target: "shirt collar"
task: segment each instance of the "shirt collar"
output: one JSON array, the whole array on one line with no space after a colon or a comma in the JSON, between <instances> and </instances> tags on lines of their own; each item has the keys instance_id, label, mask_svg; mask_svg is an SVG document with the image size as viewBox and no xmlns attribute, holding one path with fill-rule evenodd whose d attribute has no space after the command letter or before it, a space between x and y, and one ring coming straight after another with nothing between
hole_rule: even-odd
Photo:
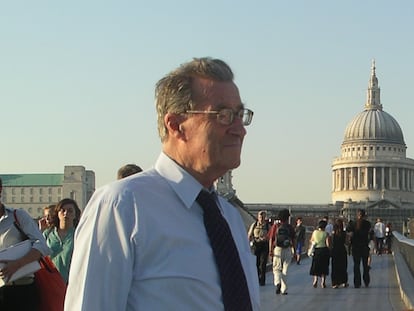
<instances>
[{"instance_id":1,"label":"shirt collar","mask_svg":"<svg viewBox=\"0 0 414 311\"><path fill-rule=\"evenodd\" d=\"M173 190L182 201L187 208L191 208L203 186L191 175L174 161L162 152L159 156L155 164L155 169L161 176L165 178L170 185Z\"/></svg>"}]
</instances>

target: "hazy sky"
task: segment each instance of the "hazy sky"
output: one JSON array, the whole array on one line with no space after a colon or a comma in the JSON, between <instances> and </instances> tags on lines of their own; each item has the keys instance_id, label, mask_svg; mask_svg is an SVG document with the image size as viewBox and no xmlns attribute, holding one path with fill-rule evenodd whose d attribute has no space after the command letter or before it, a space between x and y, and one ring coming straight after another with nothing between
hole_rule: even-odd
<instances>
[{"instance_id":1,"label":"hazy sky","mask_svg":"<svg viewBox=\"0 0 414 311\"><path fill-rule=\"evenodd\" d=\"M156 115L154 105L154 85L165 74L193 57L211 56L225 60L233 68L242 99L255 114L244 143L241 166L233 172L233 181L238 197L246 203L331 203L331 163L339 154L346 126L364 107L371 68L371 60L375 58L383 108L400 123L407 146L407 157L414 158L413 86L414 68L414 1L365 0L339 1L239 1L214 0L162 1L25 1L13 0L0 3L0 91L2 140L0 156L0 173L63 173L64 165L82 165L95 172L97 187L116 179L116 169L127 163L135 163L144 168L151 168L161 149L156 127Z\"/></svg>"}]
</instances>

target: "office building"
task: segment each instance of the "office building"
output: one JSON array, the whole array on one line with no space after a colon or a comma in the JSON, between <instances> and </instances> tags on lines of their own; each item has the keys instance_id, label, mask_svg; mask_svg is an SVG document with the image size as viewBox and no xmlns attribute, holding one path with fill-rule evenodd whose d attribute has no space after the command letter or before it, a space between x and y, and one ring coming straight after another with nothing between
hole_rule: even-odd
<instances>
[{"instance_id":1,"label":"office building","mask_svg":"<svg viewBox=\"0 0 414 311\"><path fill-rule=\"evenodd\" d=\"M95 190L95 172L87 170L82 166L64 166L64 173L44 174L0 174L3 183L2 200L3 204L15 208L23 208L34 218L42 217L44 207L51 204L55 204L63 198L73 198L82 210L84 208Z\"/></svg>"}]
</instances>

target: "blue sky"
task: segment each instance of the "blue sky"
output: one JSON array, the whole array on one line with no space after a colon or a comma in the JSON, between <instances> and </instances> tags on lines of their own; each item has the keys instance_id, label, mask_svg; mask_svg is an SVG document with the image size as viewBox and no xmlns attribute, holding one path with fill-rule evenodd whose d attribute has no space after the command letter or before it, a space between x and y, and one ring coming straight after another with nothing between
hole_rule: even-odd
<instances>
[{"instance_id":1,"label":"blue sky","mask_svg":"<svg viewBox=\"0 0 414 311\"><path fill-rule=\"evenodd\" d=\"M338 156L346 125L364 108L372 58L375 58L383 108L398 121L404 133L408 157L414 158L414 133L412 88L414 68L412 57L414 53L414 1L361 0L341 1L195 1L15 1L3 1L0 5L0 91L2 140L0 156L0 173L62 173L64 165L82 165L95 172L97 187L115 179L117 169L125 163L134 163L150 169L162 148L156 131L156 115L154 105L154 85L166 73L194 57L210 56L223 59L233 68L243 101L255 114L244 143L241 166L233 172L233 182L239 198L246 203L331 203L331 162Z\"/></svg>"}]
</instances>

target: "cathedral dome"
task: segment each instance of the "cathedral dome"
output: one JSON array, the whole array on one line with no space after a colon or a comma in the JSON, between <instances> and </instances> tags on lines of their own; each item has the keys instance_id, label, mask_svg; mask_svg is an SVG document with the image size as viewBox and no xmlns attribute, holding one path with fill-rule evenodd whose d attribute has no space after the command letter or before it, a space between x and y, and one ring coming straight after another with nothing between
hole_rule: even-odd
<instances>
[{"instance_id":1,"label":"cathedral dome","mask_svg":"<svg viewBox=\"0 0 414 311\"><path fill-rule=\"evenodd\" d=\"M389 114L381 109L367 109L353 118L346 128L344 138L344 143L349 143L363 140L378 143L392 143L405 145L402 131L397 121Z\"/></svg>"},{"instance_id":2,"label":"cathedral dome","mask_svg":"<svg viewBox=\"0 0 414 311\"><path fill-rule=\"evenodd\" d=\"M375 210L370 208L371 217L380 210L386 210L382 203L375 205L368 205L368 202L396 202L398 206L405 202L414 203L414 160L406 157L406 147L401 127L396 120L388 113L384 111L380 99L380 91L375 71L375 64L373 60L368 87L366 101L362 111L355 115L353 119L349 122L345 130L343 142L341 146L341 155L333 160L332 167L332 179L333 183L332 192L332 202L347 202L348 207L365 206L375 206Z\"/></svg>"},{"instance_id":3,"label":"cathedral dome","mask_svg":"<svg viewBox=\"0 0 414 311\"><path fill-rule=\"evenodd\" d=\"M378 80L375 71L375 62L373 62L371 70L371 76L369 82L367 93L367 99L364 111L355 116L346 128L344 138L344 144L353 143L360 143L363 141L369 143L385 143L406 145L405 144L402 131L397 121L389 114L381 109L383 108L380 102L380 89L378 86Z\"/></svg>"}]
</instances>

